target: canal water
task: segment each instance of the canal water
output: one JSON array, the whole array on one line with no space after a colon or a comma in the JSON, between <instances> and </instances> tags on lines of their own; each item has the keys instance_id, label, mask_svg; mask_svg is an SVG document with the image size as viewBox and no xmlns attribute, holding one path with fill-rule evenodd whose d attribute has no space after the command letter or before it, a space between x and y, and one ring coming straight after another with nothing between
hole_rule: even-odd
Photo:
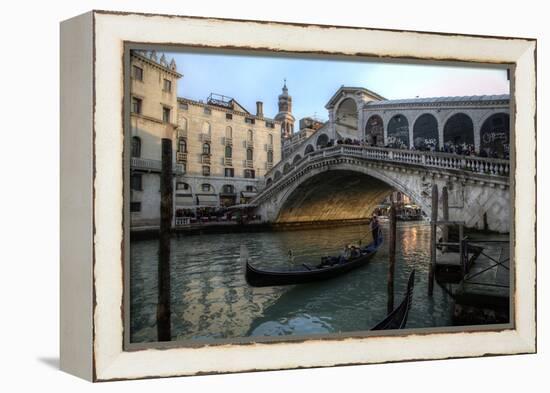
<instances>
[{"instance_id":1,"label":"canal water","mask_svg":"<svg viewBox=\"0 0 550 393\"><path fill-rule=\"evenodd\" d=\"M295 264L309 263L313 264L325 255L337 255L346 243L369 242L370 234L367 224L326 229L313 229L288 231L201 235L172 238L171 272L172 340L204 340L262 336L304 335L354 332L368 330L385 317L387 301L388 243L385 243L368 265L332 280L297 286L255 288L247 286L244 276L244 266L240 259L241 246L245 246L253 264L261 267L289 265L288 251L292 250ZM447 326L451 324L452 300L435 284L433 299L427 296L427 282L429 259L430 226L423 222L398 222L398 236L395 275L395 305L403 298L408 277L412 269L416 269L414 300L407 324L407 328L418 328ZM130 302L131 342L156 342L157 258L158 240L141 240L131 242ZM388 224L382 223L383 238L388 239Z\"/></svg>"}]
</instances>

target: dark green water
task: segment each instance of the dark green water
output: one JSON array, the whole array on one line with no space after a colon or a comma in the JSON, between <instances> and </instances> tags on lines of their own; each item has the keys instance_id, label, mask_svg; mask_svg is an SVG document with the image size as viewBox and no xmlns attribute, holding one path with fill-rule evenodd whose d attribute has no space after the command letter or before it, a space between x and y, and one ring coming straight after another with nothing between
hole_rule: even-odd
<instances>
[{"instance_id":1,"label":"dark green water","mask_svg":"<svg viewBox=\"0 0 550 393\"><path fill-rule=\"evenodd\" d=\"M356 243L361 239L369 239L368 227L360 225L330 229L191 236L172 239L171 279L172 325L173 339L184 340L262 336L303 335L364 331L369 329L386 316L386 282L388 266L388 246L386 242L367 266L328 281L297 286L257 288L248 287L244 279L243 266L239 260L241 245L245 245L254 264L259 266L288 265L288 250L292 249L296 265L304 262L315 263L321 256L338 254L345 243ZM427 297L427 281L429 257L429 226L424 223L398 223L397 258L395 276L395 304L399 303L403 297L409 272L416 268L414 300L407 324L408 328L449 326L451 322L452 301L436 284L433 298ZM157 266L157 240L131 242L131 342L156 342L156 328L155 321L157 290L156 272ZM387 239L387 226L382 224L385 239Z\"/></svg>"}]
</instances>

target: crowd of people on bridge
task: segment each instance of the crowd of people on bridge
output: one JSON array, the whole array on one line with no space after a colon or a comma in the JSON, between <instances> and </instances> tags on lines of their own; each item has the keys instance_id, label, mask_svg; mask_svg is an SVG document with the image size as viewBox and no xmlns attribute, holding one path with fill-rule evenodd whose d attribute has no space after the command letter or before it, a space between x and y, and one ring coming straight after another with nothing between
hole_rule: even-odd
<instances>
[{"instance_id":1,"label":"crowd of people on bridge","mask_svg":"<svg viewBox=\"0 0 550 393\"><path fill-rule=\"evenodd\" d=\"M485 147L480 149L480 151L476 151L475 146L466 142L456 143L448 141L444 143L442 149L436 142L424 143L418 143L417 146L410 147L399 139L395 139L383 146L373 143L368 143L364 140L348 138L341 138L343 139L331 140L324 145L317 146L320 148L325 148L332 147L336 145L348 145L366 147L382 147L396 149L431 152L438 152L468 156L473 156L485 158L494 158L509 159L509 144L504 144L498 148Z\"/></svg>"}]
</instances>

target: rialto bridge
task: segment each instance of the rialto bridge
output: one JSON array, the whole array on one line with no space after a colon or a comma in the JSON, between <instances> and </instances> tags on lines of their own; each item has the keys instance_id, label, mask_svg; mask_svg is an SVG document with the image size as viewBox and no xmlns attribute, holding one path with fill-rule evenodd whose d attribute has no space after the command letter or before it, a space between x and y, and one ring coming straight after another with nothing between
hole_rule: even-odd
<instances>
[{"instance_id":1,"label":"rialto bridge","mask_svg":"<svg viewBox=\"0 0 550 393\"><path fill-rule=\"evenodd\" d=\"M369 217L376 206L388 195L396 190L406 194L429 215L431 211L431 185L446 186L449 192L449 212L451 220L464 221L467 227L506 232L510 231L510 164L508 158L509 128L509 96L447 97L433 99L387 100L365 89L341 87L327 105L329 120L323 127L304 141L265 175L265 187L252 202L264 221L281 223L342 220ZM464 155L442 152L446 145L470 145L473 155ZM399 149L393 148L398 140Z\"/></svg>"}]
</instances>

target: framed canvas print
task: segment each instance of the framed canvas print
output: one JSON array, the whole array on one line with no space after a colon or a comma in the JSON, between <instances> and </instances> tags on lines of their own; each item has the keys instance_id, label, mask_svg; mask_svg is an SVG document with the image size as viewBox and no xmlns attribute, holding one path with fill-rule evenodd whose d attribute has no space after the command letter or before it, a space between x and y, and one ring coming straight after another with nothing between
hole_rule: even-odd
<instances>
[{"instance_id":1,"label":"framed canvas print","mask_svg":"<svg viewBox=\"0 0 550 393\"><path fill-rule=\"evenodd\" d=\"M526 353L536 352L536 188L535 143L536 40L527 38L489 37L347 27L94 11L61 23L61 368L67 372L96 381Z\"/></svg>"}]
</instances>

